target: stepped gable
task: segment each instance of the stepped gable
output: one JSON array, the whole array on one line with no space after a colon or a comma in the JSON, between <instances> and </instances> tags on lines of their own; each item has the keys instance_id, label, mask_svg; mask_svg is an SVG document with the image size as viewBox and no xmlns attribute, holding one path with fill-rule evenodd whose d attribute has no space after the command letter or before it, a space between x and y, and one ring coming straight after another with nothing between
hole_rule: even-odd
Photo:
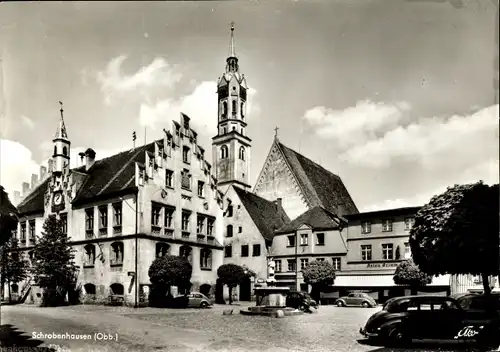
<instances>
[{"instance_id":1,"label":"stepped gable","mask_svg":"<svg viewBox=\"0 0 500 352\"><path fill-rule=\"evenodd\" d=\"M334 174L311 160L293 150L278 142L279 146L292 170L305 196L313 207L319 205L331 212L337 213L337 205L342 207L342 215L351 214L355 214L359 212L347 189L339 176Z\"/></svg>"},{"instance_id":2,"label":"stepped gable","mask_svg":"<svg viewBox=\"0 0 500 352\"><path fill-rule=\"evenodd\" d=\"M144 164L145 160L145 151L154 152L154 142L129 150L128 150L103 159L97 160L87 172L84 165L72 170L86 175L85 180L78 191L72 204L83 204L87 202L99 199L105 199L114 195L129 193L136 189L135 182L135 162ZM44 211L44 199L49 183L50 177L34 189L28 196L18 207L19 213L22 214L35 213ZM161 143L161 141L156 141L156 143Z\"/></svg>"},{"instance_id":3,"label":"stepped gable","mask_svg":"<svg viewBox=\"0 0 500 352\"><path fill-rule=\"evenodd\" d=\"M339 217L320 206L316 206L302 214L292 221L284 226L280 228L276 231L276 234L279 234L295 232L297 230L303 225L309 225L313 230L332 229L338 229L340 221Z\"/></svg>"},{"instance_id":4,"label":"stepped gable","mask_svg":"<svg viewBox=\"0 0 500 352\"><path fill-rule=\"evenodd\" d=\"M275 230L283 226L290 221L290 220L283 210L279 211L277 207L276 203L269 201L254 194L255 193L248 192L236 186L234 189L250 216L265 240L272 241Z\"/></svg>"}]
</instances>

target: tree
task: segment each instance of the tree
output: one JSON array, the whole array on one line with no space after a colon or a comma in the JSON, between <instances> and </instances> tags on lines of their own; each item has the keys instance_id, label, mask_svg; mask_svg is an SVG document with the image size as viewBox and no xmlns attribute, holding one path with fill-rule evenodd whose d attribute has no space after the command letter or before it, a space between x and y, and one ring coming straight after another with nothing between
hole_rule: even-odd
<instances>
[{"instance_id":1,"label":"tree","mask_svg":"<svg viewBox=\"0 0 500 352\"><path fill-rule=\"evenodd\" d=\"M74 254L75 250L69 245L67 236L63 231L63 222L54 215L49 215L45 221L43 227L42 237L37 240L33 250L32 274L35 284L39 286L44 290L43 306L55 306L63 304L66 294L75 284L79 268L74 263Z\"/></svg>"},{"instance_id":2,"label":"tree","mask_svg":"<svg viewBox=\"0 0 500 352\"><path fill-rule=\"evenodd\" d=\"M400 285L407 285L411 287L411 288L416 287L424 286L430 284L432 281L432 276L422 272L412 259L408 259L400 263L396 269L393 279L395 284Z\"/></svg>"},{"instance_id":3,"label":"tree","mask_svg":"<svg viewBox=\"0 0 500 352\"><path fill-rule=\"evenodd\" d=\"M3 288L5 283L8 283L9 291L9 302L11 299L11 289L10 291L11 284L16 284L26 279L28 272L27 274L28 263L22 256L19 250L17 238L13 237L8 241L6 242L2 248L0 248L0 270L2 290L2 296L3 294Z\"/></svg>"},{"instance_id":4,"label":"tree","mask_svg":"<svg viewBox=\"0 0 500 352\"><path fill-rule=\"evenodd\" d=\"M332 284L335 278L335 270L333 266L329 262L325 261L321 261L315 260L308 264L302 271L304 282L312 286L311 297L319 303L321 297L321 293L324 288L329 285Z\"/></svg>"},{"instance_id":5,"label":"tree","mask_svg":"<svg viewBox=\"0 0 500 352\"><path fill-rule=\"evenodd\" d=\"M0 185L0 246L2 246L11 238L13 231L17 230L18 218L18 211L16 207L12 204L3 186Z\"/></svg>"},{"instance_id":6,"label":"tree","mask_svg":"<svg viewBox=\"0 0 500 352\"><path fill-rule=\"evenodd\" d=\"M189 285L192 273L192 266L186 258L179 256L165 255L154 260L149 269L148 274L153 287L150 293L150 304L154 306L163 304L166 294L170 292L170 288L172 285L180 287L185 287Z\"/></svg>"},{"instance_id":7,"label":"tree","mask_svg":"<svg viewBox=\"0 0 500 352\"><path fill-rule=\"evenodd\" d=\"M433 197L428 204L424 205L416 215L414 225L410 233L410 245L414 261L422 271L430 275L449 274L465 274L482 275L484 291L487 296L491 291L488 278L491 274L500 276L498 263L499 255L499 201L500 197L498 184L487 186L481 181L473 184L457 185L448 188L443 194Z\"/></svg>"},{"instance_id":8,"label":"tree","mask_svg":"<svg viewBox=\"0 0 500 352\"><path fill-rule=\"evenodd\" d=\"M233 289L242 282L246 275L244 270L241 266L234 264L223 264L218 268L217 273L220 283L228 286L229 290L229 304L232 304L232 293Z\"/></svg>"}]
</instances>

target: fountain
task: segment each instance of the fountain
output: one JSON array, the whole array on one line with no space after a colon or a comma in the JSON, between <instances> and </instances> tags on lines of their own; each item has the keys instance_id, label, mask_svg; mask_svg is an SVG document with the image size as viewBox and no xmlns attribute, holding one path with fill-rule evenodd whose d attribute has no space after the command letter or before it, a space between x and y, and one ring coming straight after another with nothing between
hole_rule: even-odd
<instances>
[{"instance_id":1,"label":"fountain","mask_svg":"<svg viewBox=\"0 0 500 352\"><path fill-rule=\"evenodd\" d=\"M248 307L248 310L241 310L239 314L248 315L254 315L275 316L279 317L303 314L303 312L293 308L286 307L286 297L291 288L287 287L276 287L276 280L274 277L274 272L275 264L273 260L268 261L268 276L265 287L258 287L254 289L256 297L256 306L252 307Z\"/></svg>"}]
</instances>

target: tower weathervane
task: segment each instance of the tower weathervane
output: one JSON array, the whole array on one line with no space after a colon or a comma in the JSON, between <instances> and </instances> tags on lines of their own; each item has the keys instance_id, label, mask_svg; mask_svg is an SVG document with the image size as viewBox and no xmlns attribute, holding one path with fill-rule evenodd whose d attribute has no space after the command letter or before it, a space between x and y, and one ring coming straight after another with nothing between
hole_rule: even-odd
<instances>
[{"instance_id":1,"label":"tower weathervane","mask_svg":"<svg viewBox=\"0 0 500 352\"><path fill-rule=\"evenodd\" d=\"M63 102L61 101L59 101L60 106L61 106L60 110L61 116L62 119L63 117L63 110L64 112L63 107Z\"/></svg>"},{"instance_id":2,"label":"tower weathervane","mask_svg":"<svg viewBox=\"0 0 500 352\"><path fill-rule=\"evenodd\" d=\"M234 21L232 21L231 24L231 32L230 49L230 57L236 57L235 51L234 38Z\"/></svg>"},{"instance_id":3,"label":"tower weathervane","mask_svg":"<svg viewBox=\"0 0 500 352\"><path fill-rule=\"evenodd\" d=\"M275 136L274 136L276 140L278 137L278 132L279 128L277 127L276 126L274 130L275 132Z\"/></svg>"}]
</instances>

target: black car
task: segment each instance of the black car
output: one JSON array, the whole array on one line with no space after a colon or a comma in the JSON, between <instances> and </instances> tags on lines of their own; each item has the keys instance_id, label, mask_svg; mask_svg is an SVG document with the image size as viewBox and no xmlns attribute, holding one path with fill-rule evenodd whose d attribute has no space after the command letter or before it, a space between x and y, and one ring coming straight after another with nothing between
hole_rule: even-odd
<instances>
[{"instance_id":1,"label":"black car","mask_svg":"<svg viewBox=\"0 0 500 352\"><path fill-rule=\"evenodd\" d=\"M309 309L309 307L313 307L317 309L318 305L316 301L311 298L307 292L299 291L288 292L286 299L286 306L297 309L304 310Z\"/></svg>"},{"instance_id":2,"label":"black car","mask_svg":"<svg viewBox=\"0 0 500 352\"><path fill-rule=\"evenodd\" d=\"M497 314L500 314L500 294L497 292L492 292L490 297L485 296L484 294L470 293L458 294L451 297L456 299L460 306L465 310L472 312L482 311L483 312L490 312L492 311Z\"/></svg>"},{"instance_id":3,"label":"black car","mask_svg":"<svg viewBox=\"0 0 500 352\"><path fill-rule=\"evenodd\" d=\"M468 311L463 309L455 298L423 295L421 296L413 296L399 297L388 300L380 311L372 315L368 320L364 328L359 329L362 335L370 339L378 339L388 345L407 343L413 340L450 340L463 342L468 341L474 341L482 347L497 347L500 343L500 323L498 315L482 311Z\"/></svg>"}]
</instances>

